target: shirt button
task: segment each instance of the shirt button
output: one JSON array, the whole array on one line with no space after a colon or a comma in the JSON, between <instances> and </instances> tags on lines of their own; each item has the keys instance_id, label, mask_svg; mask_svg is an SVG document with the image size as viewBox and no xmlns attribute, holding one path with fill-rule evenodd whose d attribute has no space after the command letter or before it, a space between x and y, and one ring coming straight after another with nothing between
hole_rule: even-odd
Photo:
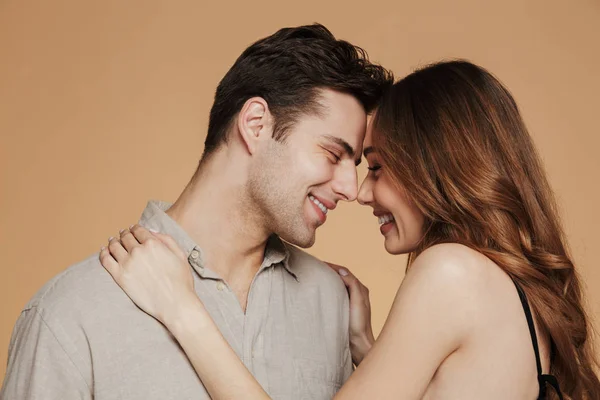
<instances>
[{"instance_id":1,"label":"shirt button","mask_svg":"<svg viewBox=\"0 0 600 400\"><path fill-rule=\"evenodd\" d=\"M217 284L217 290L219 291L223 291L225 288L225 284L221 281L220 280Z\"/></svg>"},{"instance_id":2,"label":"shirt button","mask_svg":"<svg viewBox=\"0 0 600 400\"><path fill-rule=\"evenodd\" d=\"M191 253L191 258L195 260L198 259L199 255L199 252L197 250L193 250Z\"/></svg>"}]
</instances>

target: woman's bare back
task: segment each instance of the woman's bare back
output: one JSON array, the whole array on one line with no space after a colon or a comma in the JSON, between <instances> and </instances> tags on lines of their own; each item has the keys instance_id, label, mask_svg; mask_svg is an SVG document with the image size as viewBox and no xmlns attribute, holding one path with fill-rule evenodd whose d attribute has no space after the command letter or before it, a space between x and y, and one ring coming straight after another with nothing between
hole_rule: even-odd
<instances>
[{"instance_id":1,"label":"woman's bare back","mask_svg":"<svg viewBox=\"0 0 600 400\"><path fill-rule=\"evenodd\" d=\"M472 301L479 303L480 313L471 333L463 345L445 359L436 372L427 389L424 399L428 400L443 399L537 399L539 394L535 354L524 310L514 283L495 263L478 253L468 250L474 258L479 258L481 273L481 291L472 294ZM536 323L537 340L539 345L543 371L547 371L549 363L547 337L541 333Z\"/></svg>"}]
</instances>

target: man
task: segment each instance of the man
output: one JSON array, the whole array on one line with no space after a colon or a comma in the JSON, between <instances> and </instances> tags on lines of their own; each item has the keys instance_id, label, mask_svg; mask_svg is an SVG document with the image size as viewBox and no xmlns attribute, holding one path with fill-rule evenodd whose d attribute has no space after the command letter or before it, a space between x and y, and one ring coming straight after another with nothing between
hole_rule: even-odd
<instances>
[{"instance_id":1,"label":"man","mask_svg":"<svg viewBox=\"0 0 600 400\"><path fill-rule=\"evenodd\" d=\"M202 159L190 183L173 205L150 201L140 220L140 225L172 236L187 255L193 269L195 289L222 332L247 367L274 399L330 399L351 372L352 362L348 347L348 301L344 285L335 273L318 260L290 244L307 248L315 242L315 232L339 200L353 201L358 193L355 164L359 163L367 115L391 79L391 74L367 61L365 53L346 42L337 40L321 25L284 29L251 45L237 60L217 88ZM137 308L113 281L94 255L51 280L25 307L15 327L10 346L8 368L0 399L208 399L207 393L181 349L163 326ZM115 238L108 247L114 250Z\"/></svg>"}]
</instances>

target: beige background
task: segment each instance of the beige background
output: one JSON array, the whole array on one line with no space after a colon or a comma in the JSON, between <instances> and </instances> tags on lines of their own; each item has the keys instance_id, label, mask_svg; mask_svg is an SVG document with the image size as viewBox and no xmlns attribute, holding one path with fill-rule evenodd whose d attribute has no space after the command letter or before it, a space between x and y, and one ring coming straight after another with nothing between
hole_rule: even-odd
<instances>
[{"instance_id":1,"label":"beige background","mask_svg":"<svg viewBox=\"0 0 600 400\"><path fill-rule=\"evenodd\" d=\"M600 3L596 0L409 1L339 2L304 0L296 2L215 2L204 6L201 1L121 1L85 2L73 0L36 1L0 0L0 184L0 380L4 374L10 332L22 306L53 275L97 250L115 230L135 222L149 198L173 201L193 172L202 149L210 105L218 81L246 46L281 27L321 21L338 36L365 47L373 58L402 75L420 64L444 57L466 57L489 68L505 82L516 97L545 162L549 176L558 197L576 263L587 286L587 298L593 318L600 318L600 273L597 266L600 218L596 210L600 202L598 149L600 144ZM405 258L386 255L374 216L357 204L342 204L330 217L311 252L325 259L347 265L371 288L375 329L379 332L404 272Z\"/></svg>"}]
</instances>

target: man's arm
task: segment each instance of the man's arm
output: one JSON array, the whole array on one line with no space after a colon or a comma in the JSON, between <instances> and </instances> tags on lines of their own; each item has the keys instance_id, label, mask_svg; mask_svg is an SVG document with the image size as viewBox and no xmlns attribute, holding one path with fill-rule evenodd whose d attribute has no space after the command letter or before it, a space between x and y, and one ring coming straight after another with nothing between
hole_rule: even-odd
<instances>
[{"instance_id":1,"label":"man's arm","mask_svg":"<svg viewBox=\"0 0 600 400\"><path fill-rule=\"evenodd\" d=\"M22 312L14 328L9 349L8 365L3 385L0 391L0 400L11 400L16 399L23 400L46 399L74 400L78 399L85 400L92 399L91 390L73 360L65 350L64 344L60 342L56 335L47 324L37 307L32 307Z\"/></svg>"}]
</instances>

